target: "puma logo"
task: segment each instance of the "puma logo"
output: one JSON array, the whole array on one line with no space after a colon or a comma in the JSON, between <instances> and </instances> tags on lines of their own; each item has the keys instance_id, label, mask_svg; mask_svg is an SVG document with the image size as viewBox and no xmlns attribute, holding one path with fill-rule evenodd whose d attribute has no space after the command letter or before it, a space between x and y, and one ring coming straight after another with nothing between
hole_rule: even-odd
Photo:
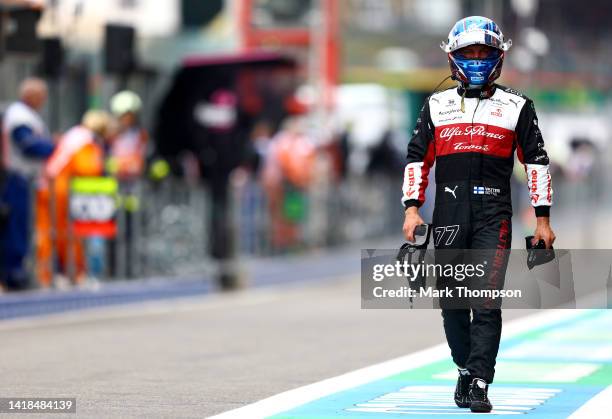
<instances>
[{"instance_id":1,"label":"puma logo","mask_svg":"<svg viewBox=\"0 0 612 419\"><path fill-rule=\"evenodd\" d=\"M455 193L458 186L457 184L454 188L455 189L451 189L447 186L445 187L444 192L447 192L452 194L455 199L456 199L456 195Z\"/></svg>"},{"instance_id":2,"label":"puma logo","mask_svg":"<svg viewBox=\"0 0 612 419\"><path fill-rule=\"evenodd\" d=\"M513 100L514 99L508 99L509 101L510 102L514 104L516 108L517 107L518 109L518 102Z\"/></svg>"}]
</instances>

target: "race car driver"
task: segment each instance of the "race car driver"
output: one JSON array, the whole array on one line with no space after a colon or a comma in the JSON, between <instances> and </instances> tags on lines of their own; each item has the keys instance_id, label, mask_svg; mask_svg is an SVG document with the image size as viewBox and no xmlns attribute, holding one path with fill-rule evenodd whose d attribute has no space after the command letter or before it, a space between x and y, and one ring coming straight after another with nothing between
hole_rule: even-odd
<instances>
[{"instance_id":1,"label":"race car driver","mask_svg":"<svg viewBox=\"0 0 612 419\"><path fill-rule=\"evenodd\" d=\"M424 200L430 168L436 162L436 194L433 219L435 248L476 249L509 249L511 241L511 205L510 180L513 169L515 150L527 173L529 194L537 219L534 242L544 241L549 249L556 237L548 223L553 194L549 165L533 102L521 93L494 83L500 75L505 54L512 42L505 39L496 23L485 17L471 16L457 22L441 46L448 55L452 78L458 82L458 87L434 93L425 102L408 146L402 201L406 209L403 230L407 240L414 241L414 228L424 223L418 211ZM446 309L442 306L443 325L453 359L460 370L454 400L459 407L470 407L473 412L489 412L493 408L487 396L488 386L492 382L502 327L501 310L480 308Z\"/></svg>"}]
</instances>

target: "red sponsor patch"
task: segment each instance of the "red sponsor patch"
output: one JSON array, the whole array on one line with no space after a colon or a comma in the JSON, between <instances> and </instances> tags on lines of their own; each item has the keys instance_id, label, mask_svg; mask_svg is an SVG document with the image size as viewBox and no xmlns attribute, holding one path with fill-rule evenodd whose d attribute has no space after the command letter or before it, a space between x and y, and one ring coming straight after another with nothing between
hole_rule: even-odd
<instances>
[{"instance_id":1,"label":"red sponsor patch","mask_svg":"<svg viewBox=\"0 0 612 419\"><path fill-rule=\"evenodd\" d=\"M536 194L538 190L538 173L536 169L532 169L534 170L531 170L531 186L530 191L531 189L532 194Z\"/></svg>"},{"instance_id":2,"label":"red sponsor patch","mask_svg":"<svg viewBox=\"0 0 612 419\"><path fill-rule=\"evenodd\" d=\"M513 145L515 137L515 133L510 130L492 125L462 123L460 124L453 124L437 127L435 131L436 145L436 155L438 156L458 153L473 152L502 157L511 157L513 150Z\"/></svg>"},{"instance_id":3,"label":"red sponsor patch","mask_svg":"<svg viewBox=\"0 0 612 419\"><path fill-rule=\"evenodd\" d=\"M408 187L406 192L406 196L410 197L413 194L414 190L414 186L416 182L415 174L414 171L414 167L409 167L407 170L408 183Z\"/></svg>"}]
</instances>

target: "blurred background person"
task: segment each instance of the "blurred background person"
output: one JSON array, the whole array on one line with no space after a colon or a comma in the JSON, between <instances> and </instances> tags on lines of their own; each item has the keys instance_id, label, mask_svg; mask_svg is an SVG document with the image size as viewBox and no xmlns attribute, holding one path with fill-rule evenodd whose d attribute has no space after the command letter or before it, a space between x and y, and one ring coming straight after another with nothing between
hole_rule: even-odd
<instances>
[{"instance_id":1,"label":"blurred background person","mask_svg":"<svg viewBox=\"0 0 612 419\"><path fill-rule=\"evenodd\" d=\"M138 178L142 175L144 169L148 140L148 134L145 128L141 126L139 117L142 106L142 100L136 93L127 90L118 93L112 97L110 107L112 113L117 120L118 124L118 132L110 141L109 155L107 167L109 167L109 172L113 173L121 180L134 180Z\"/></svg>"},{"instance_id":2,"label":"blurred background person","mask_svg":"<svg viewBox=\"0 0 612 419\"><path fill-rule=\"evenodd\" d=\"M48 262L39 264L41 268L38 275L41 285L50 286L52 279L52 265L49 261L52 253L51 246L57 253L57 266L59 285L68 277L73 277L77 284L84 282L86 271L86 264L83 243L77 238L71 236L69 226L69 202L70 182L73 177L100 176L104 173L104 149L105 143L112 134L112 117L107 112L100 110L91 110L84 115L81 123L67 131L61 138L53 154L46 165L44 173L50 188L46 193L46 208L53 208L52 212L44 211L38 219L38 230L41 238L37 253L40 260ZM55 229L55 240L50 236L52 222ZM70 272L69 263L73 263L75 272ZM49 214L54 214L53 219Z\"/></svg>"},{"instance_id":3,"label":"blurred background person","mask_svg":"<svg viewBox=\"0 0 612 419\"><path fill-rule=\"evenodd\" d=\"M273 247L277 249L285 249L298 243L300 231L299 224L306 216L306 195L312 179L317 150L312 140L305 131L303 118L293 116L287 119L278 133L273 139L270 145L264 171L264 183L266 188L271 217L271 230Z\"/></svg>"},{"instance_id":4,"label":"blurred background person","mask_svg":"<svg viewBox=\"0 0 612 419\"><path fill-rule=\"evenodd\" d=\"M138 186L137 182L141 177L144 171L149 137L147 130L140 124L140 113L143 105L140 97L133 91L125 90L116 94L111 98L110 105L111 111L118 123L118 132L111 139L106 167L109 174L117 177L120 182L120 190L125 211L124 228L119 232L121 236L117 239L124 242L121 248L124 252L126 272L127 277L133 277L134 238L134 230L135 214L139 209ZM111 256L110 267L111 273L115 273L116 269L117 241L112 241L109 247Z\"/></svg>"},{"instance_id":5,"label":"blurred background person","mask_svg":"<svg viewBox=\"0 0 612 419\"><path fill-rule=\"evenodd\" d=\"M29 247L30 215L31 211L30 204L30 190L29 185L25 178L0 166L0 289L16 290L25 289L29 284L29 278L25 268L25 262Z\"/></svg>"},{"instance_id":6,"label":"blurred background person","mask_svg":"<svg viewBox=\"0 0 612 419\"><path fill-rule=\"evenodd\" d=\"M2 164L5 169L4 181L0 183L0 201L4 206L8 225L0 232L0 280L4 280L10 289L20 289L28 286L29 281L25 265L30 246L30 227L32 206L31 199L31 191L35 186L40 174L41 166L54 150L54 145L48 129L40 114L47 100L48 90L45 82L37 78L28 78L19 85L19 100L11 104L5 112L2 123Z\"/></svg>"},{"instance_id":7,"label":"blurred background person","mask_svg":"<svg viewBox=\"0 0 612 419\"><path fill-rule=\"evenodd\" d=\"M19 88L19 100L10 105L3 116L3 150L4 162L7 168L29 178L34 178L39 175L42 163L50 156L54 148L54 144L46 124L40 114L48 98L48 90L46 82L37 78L28 78L22 82Z\"/></svg>"}]
</instances>

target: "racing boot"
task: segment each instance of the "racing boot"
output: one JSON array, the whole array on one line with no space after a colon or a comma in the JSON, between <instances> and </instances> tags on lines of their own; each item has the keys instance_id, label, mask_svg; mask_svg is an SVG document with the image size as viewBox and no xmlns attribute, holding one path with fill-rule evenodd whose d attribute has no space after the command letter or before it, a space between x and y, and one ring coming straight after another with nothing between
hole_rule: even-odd
<instances>
[{"instance_id":1,"label":"racing boot","mask_svg":"<svg viewBox=\"0 0 612 419\"><path fill-rule=\"evenodd\" d=\"M478 378L474 378L471 384L469 391L470 410L475 413L489 413L492 409L492 405L488 397L488 387L487 383L483 380Z\"/></svg>"},{"instance_id":2,"label":"racing boot","mask_svg":"<svg viewBox=\"0 0 612 419\"><path fill-rule=\"evenodd\" d=\"M456 387L454 395L454 399L457 406L461 408L466 408L470 407L469 393L470 385L472 378L467 369L458 369L459 373Z\"/></svg>"}]
</instances>

